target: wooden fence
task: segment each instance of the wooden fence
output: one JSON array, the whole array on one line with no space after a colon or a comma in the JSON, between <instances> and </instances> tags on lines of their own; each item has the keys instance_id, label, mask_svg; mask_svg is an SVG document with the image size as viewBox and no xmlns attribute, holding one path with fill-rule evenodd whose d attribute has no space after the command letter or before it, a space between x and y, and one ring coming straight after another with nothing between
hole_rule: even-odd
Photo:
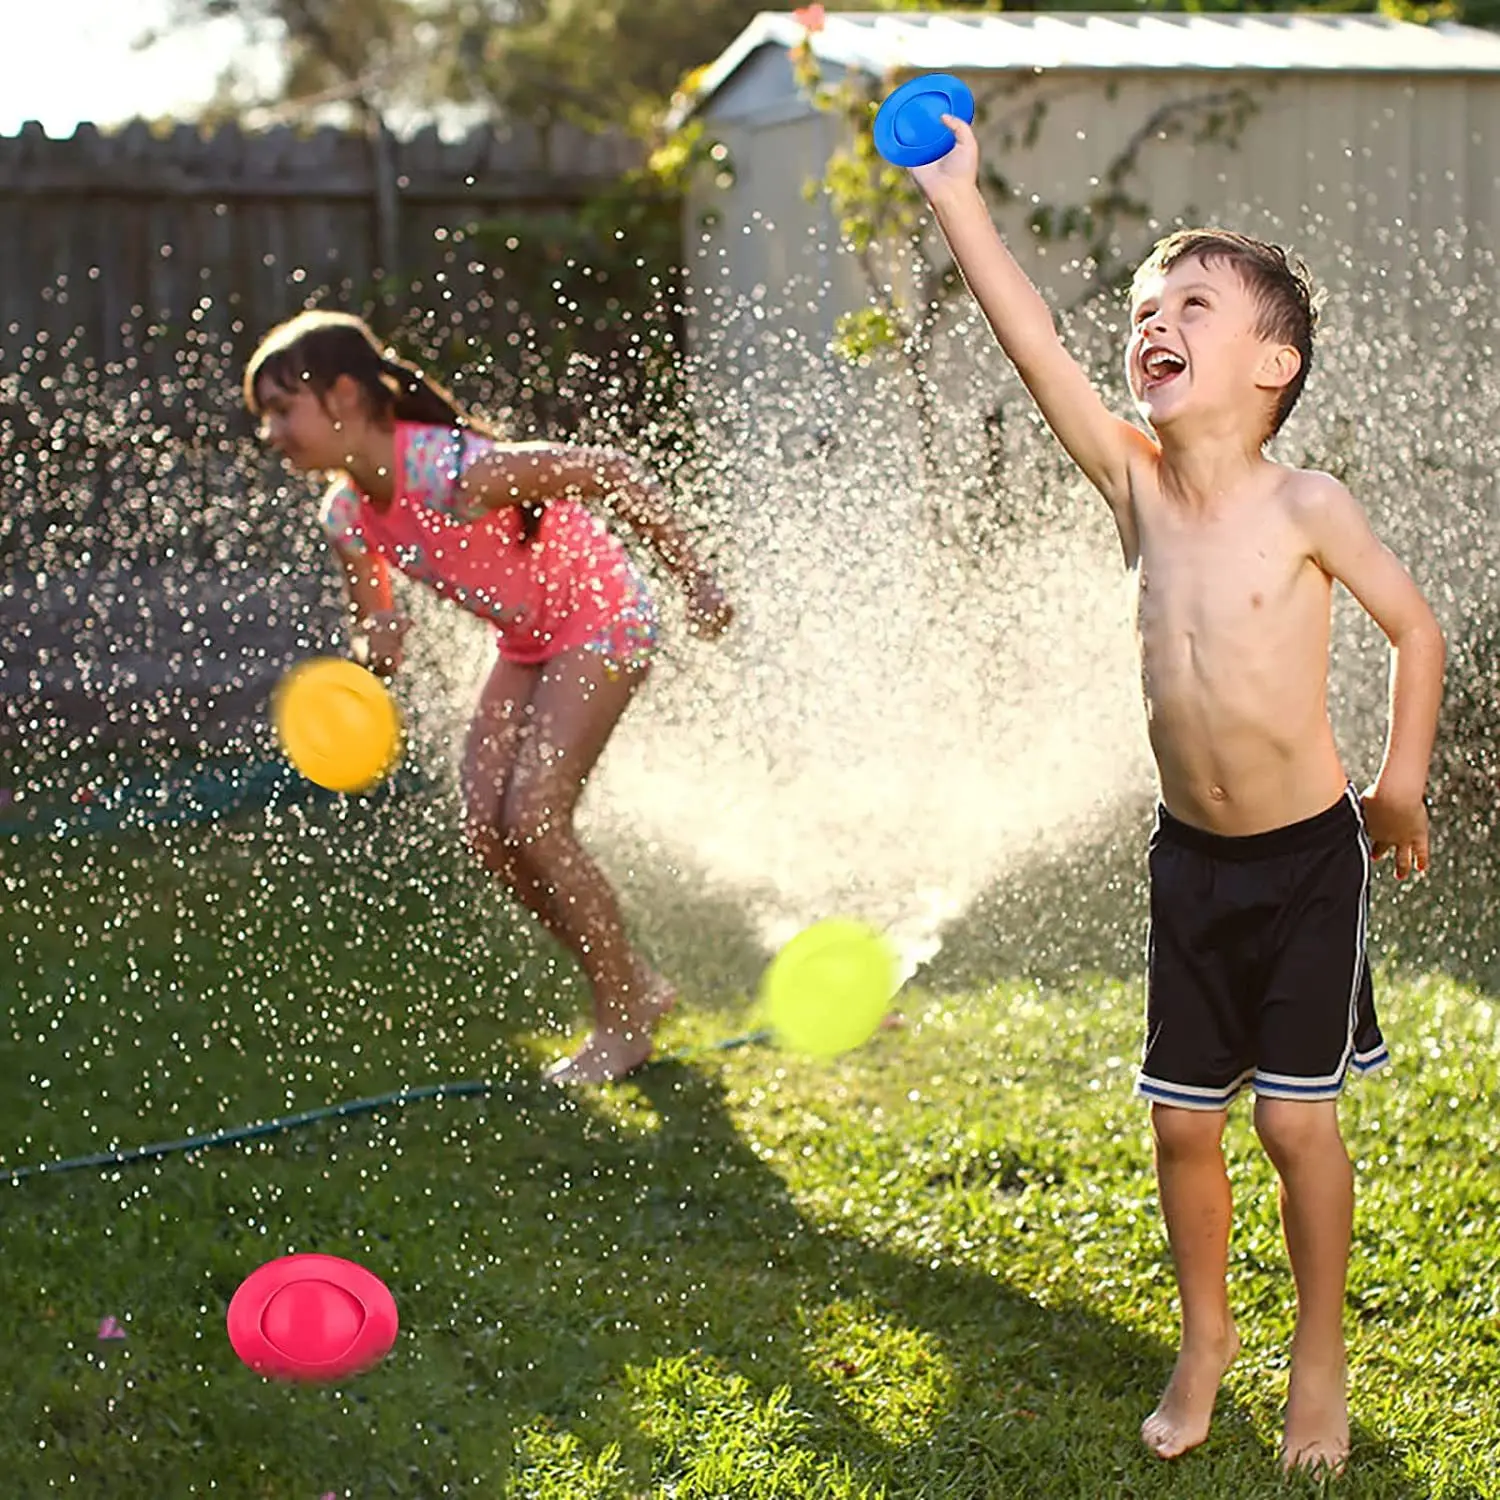
<instances>
[{"instance_id":1,"label":"wooden fence","mask_svg":"<svg viewBox=\"0 0 1500 1500\"><path fill-rule=\"evenodd\" d=\"M229 125L207 135L186 124L164 135L138 121L112 134L83 124L70 139L53 140L35 125L0 141L0 372L16 370L39 346L105 367L128 363L140 377L173 375L184 346L241 354L265 329L316 297L358 309L372 305L379 289L417 289L442 316L461 313L477 335L504 335L508 298L495 290L503 269L475 261L467 228L497 215L563 215L638 161L639 148L627 140L590 136L572 128L479 130L458 141L444 141L432 128L408 140L328 129L305 135L285 127L254 134Z\"/></svg>"},{"instance_id":2,"label":"wooden fence","mask_svg":"<svg viewBox=\"0 0 1500 1500\"><path fill-rule=\"evenodd\" d=\"M562 232L582 203L637 162L635 146L560 128L546 136L524 128L444 141L432 130L406 140L341 132L152 130L140 122L110 135L85 125L64 141L31 127L0 142L0 747L60 743L138 746L154 738L203 748L263 736L265 695L289 660L332 645L340 620L306 482L295 482L258 450L235 389L244 359L265 329L310 303L364 312L383 336L416 324L426 351L457 340L480 364L486 348L514 366L525 353L523 332L559 315L551 265L572 253ZM598 344L629 346L625 331L607 326L585 330ZM534 229L494 238L496 220Z\"/></svg>"}]
</instances>

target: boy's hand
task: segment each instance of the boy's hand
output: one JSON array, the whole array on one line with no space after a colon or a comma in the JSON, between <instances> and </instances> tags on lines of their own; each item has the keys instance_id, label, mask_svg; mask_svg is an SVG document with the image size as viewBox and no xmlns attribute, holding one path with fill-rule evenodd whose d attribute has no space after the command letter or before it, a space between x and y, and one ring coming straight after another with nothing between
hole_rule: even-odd
<instances>
[{"instance_id":1,"label":"boy's hand","mask_svg":"<svg viewBox=\"0 0 1500 1500\"><path fill-rule=\"evenodd\" d=\"M953 189L976 186L978 177L978 145L970 125L952 115L942 115L942 122L955 133L956 143L946 155L934 162L910 169L912 176L929 200L935 200Z\"/></svg>"},{"instance_id":2,"label":"boy's hand","mask_svg":"<svg viewBox=\"0 0 1500 1500\"><path fill-rule=\"evenodd\" d=\"M1389 853L1394 853L1396 878L1401 881L1413 872L1425 874L1429 861L1429 817L1422 798L1393 797L1381 789L1378 781L1361 796L1363 811L1373 856L1377 861Z\"/></svg>"}]
</instances>

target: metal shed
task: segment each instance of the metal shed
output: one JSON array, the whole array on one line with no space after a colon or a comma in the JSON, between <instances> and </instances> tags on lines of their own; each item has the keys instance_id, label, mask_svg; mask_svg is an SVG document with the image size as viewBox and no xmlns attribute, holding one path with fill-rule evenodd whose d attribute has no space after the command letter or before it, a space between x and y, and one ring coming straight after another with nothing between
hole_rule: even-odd
<instances>
[{"instance_id":1,"label":"metal shed","mask_svg":"<svg viewBox=\"0 0 1500 1500\"><path fill-rule=\"evenodd\" d=\"M1388 302L1438 263L1481 263L1500 239L1500 35L1448 23L1424 27L1372 15L1093 13L836 13L810 36L794 13L761 13L705 72L677 118L698 118L726 150L731 172L701 180L688 203L684 236L700 304L761 297L810 336L831 335L839 315L868 303L868 285L853 258L843 252L827 204L803 193L846 134L842 121L815 108L794 77L790 52L807 38L826 80L862 73L880 90L920 71L955 72L971 85L983 111L986 164L1000 167L1016 193L996 214L1011 243L1048 295L1066 302L1083 289L1078 242L1028 233L1027 216L1039 206L1084 204L1128 142L1140 145L1124 187L1150 214L1120 221L1118 253L1132 260L1176 223L1213 221L1292 243L1335 297ZM1016 123L1040 103L1045 118L1029 145ZM1227 111L1240 122L1214 136L1198 126Z\"/></svg>"}]
</instances>

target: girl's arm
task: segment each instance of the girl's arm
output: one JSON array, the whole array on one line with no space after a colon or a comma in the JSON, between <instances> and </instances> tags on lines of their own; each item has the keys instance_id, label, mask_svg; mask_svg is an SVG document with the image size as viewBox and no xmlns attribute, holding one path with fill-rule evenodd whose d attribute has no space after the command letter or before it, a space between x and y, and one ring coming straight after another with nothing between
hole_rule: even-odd
<instances>
[{"instance_id":1,"label":"girl's arm","mask_svg":"<svg viewBox=\"0 0 1500 1500\"><path fill-rule=\"evenodd\" d=\"M599 503L644 540L688 594L695 629L714 636L727 626L731 612L710 572L696 554L689 537L672 510L661 485L633 457L614 449L536 443L501 445L475 458L458 483L472 503L492 507L541 503L563 496Z\"/></svg>"},{"instance_id":2,"label":"girl's arm","mask_svg":"<svg viewBox=\"0 0 1500 1500\"><path fill-rule=\"evenodd\" d=\"M333 481L323 501L322 518L325 532L341 569L347 606L347 621L354 658L382 677L391 675L399 667L402 655L402 639L410 623L394 610L390 570L385 560L369 549L359 527L359 493L347 475Z\"/></svg>"},{"instance_id":3,"label":"girl's arm","mask_svg":"<svg viewBox=\"0 0 1500 1500\"><path fill-rule=\"evenodd\" d=\"M353 552L335 543L334 549L343 577L354 657L378 676L389 677L399 668L403 654L403 638L411 623L394 608L389 567L383 559L371 552Z\"/></svg>"}]
</instances>

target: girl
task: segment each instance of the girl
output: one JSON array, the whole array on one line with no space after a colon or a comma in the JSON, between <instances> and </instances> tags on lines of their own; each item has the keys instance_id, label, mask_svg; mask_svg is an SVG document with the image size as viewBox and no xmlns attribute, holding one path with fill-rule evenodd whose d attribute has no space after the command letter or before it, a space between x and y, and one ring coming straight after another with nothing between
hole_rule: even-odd
<instances>
[{"instance_id":1,"label":"girl","mask_svg":"<svg viewBox=\"0 0 1500 1500\"><path fill-rule=\"evenodd\" d=\"M499 651L467 734L461 774L466 837L475 854L579 961L593 989L594 1029L577 1053L548 1069L554 1082L589 1083L621 1078L649 1059L654 1025L675 1001L673 990L629 947L614 891L574 835L573 814L584 784L626 706L648 674L656 636L655 614L647 590L620 543L581 501L599 501L644 538L687 591L691 627L712 637L726 629L732 610L666 508L659 486L623 453L607 449L503 441L458 410L450 396L414 367L383 352L362 320L345 314L306 312L271 330L254 354L245 373L244 396L268 443L298 470L332 472L321 516L345 580L355 639L370 667L386 676L400 665L407 621L393 609L390 568L395 567L495 626Z\"/></svg>"}]
</instances>

